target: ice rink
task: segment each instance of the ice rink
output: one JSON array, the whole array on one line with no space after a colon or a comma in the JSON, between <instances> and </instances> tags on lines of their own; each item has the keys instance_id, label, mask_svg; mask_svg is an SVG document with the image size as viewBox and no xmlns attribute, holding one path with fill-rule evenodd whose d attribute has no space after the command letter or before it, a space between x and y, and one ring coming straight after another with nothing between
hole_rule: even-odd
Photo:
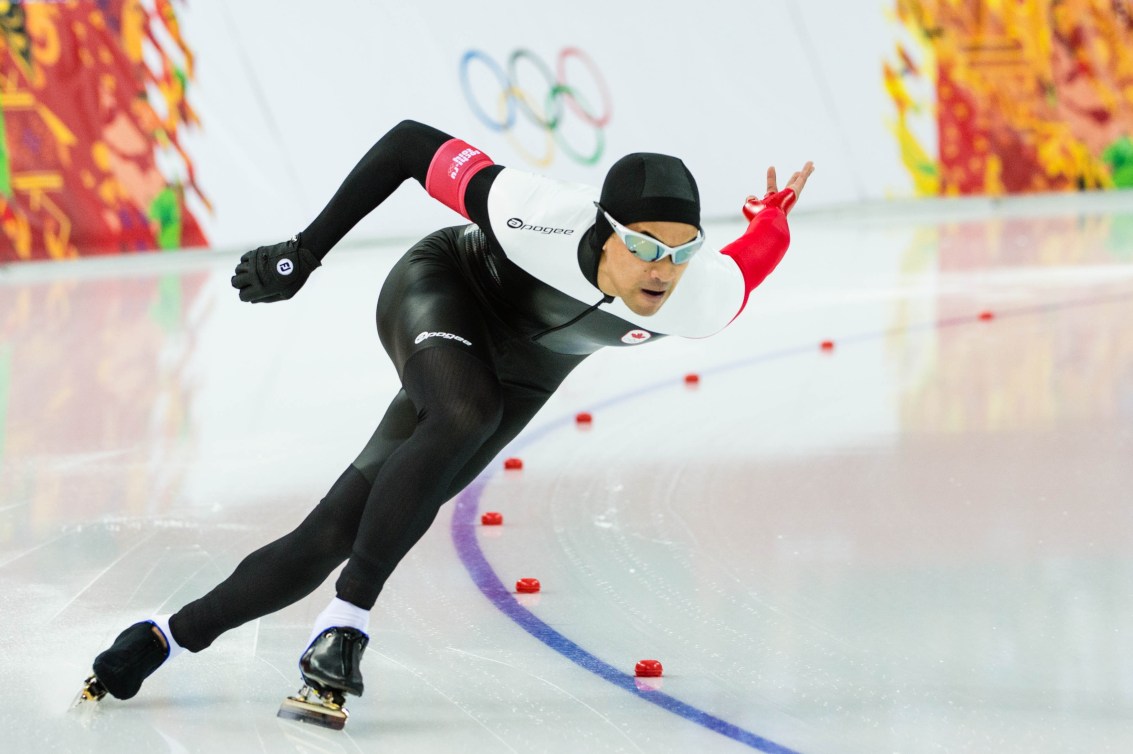
<instances>
[{"instance_id":1,"label":"ice rink","mask_svg":"<svg viewBox=\"0 0 1133 754\"><path fill-rule=\"evenodd\" d=\"M0 748L9 752L798 752L803 754L1133 752L1133 202L1128 191L1105 196L906 205L902 210L792 214L793 248L732 328L704 341L673 340L598 354L586 361L504 455L523 458L522 472L504 472L501 459L453 503L391 579L374 612L364 697L352 700L345 732L277 720L276 708L300 683L296 664L314 617L332 595L331 581L305 601L226 634L204 653L179 657L151 678L136 698L69 710L93 659L127 624L181 607L225 577L245 554L297 525L364 444L397 386L373 329L379 283L408 241L335 250L296 299L267 306L241 305L228 283L236 254L191 253L0 268ZM635 680L634 663L648 657L664 663L660 681ZM542 581L539 595L513 594L521 576ZM708 227L718 246L741 230L737 224ZM484 510L504 513L499 529L479 526ZM579 410L593 413L589 430L574 423Z\"/></svg>"}]
</instances>

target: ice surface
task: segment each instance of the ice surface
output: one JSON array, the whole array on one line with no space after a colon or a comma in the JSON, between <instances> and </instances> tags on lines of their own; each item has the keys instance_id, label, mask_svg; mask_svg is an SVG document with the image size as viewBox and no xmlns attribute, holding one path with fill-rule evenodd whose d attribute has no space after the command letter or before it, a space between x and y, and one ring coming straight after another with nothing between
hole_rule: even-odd
<instances>
[{"instance_id":1,"label":"ice surface","mask_svg":"<svg viewBox=\"0 0 1133 754\"><path fill-rule=\"evenodd\" d=\"M202 654L181 656L150 679L136 699L68 712L93 657L126 625L152 614L173 611L223 579L246 553L294 527L365 442L397 384L373 331L375 294L400 245L336 251L296 299L267 307L242 305L228 286L233 255L192 253L0 269L0 715L6 751L637 752L784 750L803 752L1128 752L1133 743L1133 215L1108 198L935 205L918 211L793 215L793 248L735 325L717 337L599 353L584 363L505 455L522 455L526 469L506 475L498 462L459 503L466 517L484 509L504 512L505 526L487 529L454 520L454 502L394 575L375 611L365 665L367 696L350 702L351 720L342 734L275 719L279 702L299 687L296 662L314 617L332 595L330 582L307 600L227 634ZM590 657L630 676L638 659L659 658L666 670L656 690L633 693L584 667ZM506 612L479 589L472 576L512 585L519 577L539 577L544 589ZM642 699L652 692L684 705L685 715ZM482 553L488 573L469 570L469 554ZM577 411L594 413L588 432L573 423ZM714 241L738 232L734 225L709 228ZM711 719L756 738L724 736ZM682 384L689 370L702 375L697 390ZM524 615L547 630L524 631Z\"/></svg>"}]
</instances>

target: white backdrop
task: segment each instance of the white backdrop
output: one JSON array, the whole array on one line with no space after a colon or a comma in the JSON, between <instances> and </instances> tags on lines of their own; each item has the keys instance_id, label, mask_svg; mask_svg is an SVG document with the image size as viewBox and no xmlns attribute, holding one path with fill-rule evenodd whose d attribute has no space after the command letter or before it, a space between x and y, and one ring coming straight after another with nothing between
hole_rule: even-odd
<instances>
[{"instance_id":1,"label":"white backdrop","mask_svg":"<svg viewBox=\"0 0 1133 754\"><path fill-rule=\"evenodd\" d=\"M306 226L354 164L380 135L404 117L426 122L475 144L503 164L597 185L609 164L628 151L663 151L683 157L699 180L707 218L734 215L748 193L762 193L765 167L774 163L784 177L811 158L818 167L802 207L818 207L912 193L886 122L893 110L882 85L881 64L898 31L885 17L886 3L829 0L669 3L575 1L569 4L491 1L472 4L441 0L418 4L346 0L317 4L285 0L242 0L238 3L194 3L181 6L182 28L197 57L197 76L188 93L204 124L186 142L215 210L194 206L214 247L227 248L276 240ZM461 85L461 59L473 49L505 66L514 50L527 49L553 69L562 49L578 47L593 61L609 92L612 109L603 156L596 165L582 165L558 151L549 165L526 162L516 145L541 154L548 135L519 113L510 135L494 130L476 116ZM417 235L460 218L425 196L418 186L409 184L359 226L350 239ZM488 114L500 104L502 87L480 58L469 67L470 92ZM587 100L601 101L597 81L576 57L567 63L565 80ZM562 134L588 152L596 135L571 109L563 109ZM526 59L517 66L518 86L541 106L549 87Z\"/></svg>"}]
</instances>

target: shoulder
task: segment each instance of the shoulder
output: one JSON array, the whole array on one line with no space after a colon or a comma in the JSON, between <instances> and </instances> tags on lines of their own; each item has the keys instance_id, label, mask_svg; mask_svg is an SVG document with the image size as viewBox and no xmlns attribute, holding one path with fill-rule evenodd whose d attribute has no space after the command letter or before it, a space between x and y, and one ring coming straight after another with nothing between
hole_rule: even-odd
<instances>
[{"instance_id":1,"label":"shoulder","mask_svg":"<svg viewBox=\"0 0 1133 754\"><path fill-rule=\"evenodd\" d=\"M597 188L565 182L505 167L496 177L488 197L488 211L495 240L507 259L537 279L582 302L591 303L602 294L584 277L579 265L577 250L597 218L594 203L598 195Z\"/></svg>"},{"instance_id":2,"label":"shoulder","mask_svg":"<svg viewBox=\"0 0 1133 754\"><path fill-rule=\"evenodd\" d=\"M573 235L593 224L595 216L594 202L599 197L598 189L589 185L567 182L511 168L503 168L495 178L488 199L488 209L497 233L509 230L520 230L527 225L552 229L548 231L538 230L554 236L556 227L562 231L558 235Z\"/></svg>"}]
</instances>

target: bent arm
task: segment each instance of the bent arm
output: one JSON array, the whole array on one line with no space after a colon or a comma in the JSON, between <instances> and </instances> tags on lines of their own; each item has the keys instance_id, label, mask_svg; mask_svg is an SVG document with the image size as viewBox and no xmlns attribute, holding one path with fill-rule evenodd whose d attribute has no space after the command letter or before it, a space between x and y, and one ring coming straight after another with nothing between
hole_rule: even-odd
<instances>
[{"instance_id":1,"label":"bent arm","mask_svg":"<svg viewBox=\"0 0 1133 754\"><path fill-rule=\"evenodd\" d=\"M479 201L465 201L473 177L479 177L474 195L487 197L487 184L501 168L494 166L489 157L466 143L430 126L406 119L381 137L353 169L328 203L312 223L301 232L302 245L320 260L364 217L384 201L406 180L412 178L422 185L432 196L469 219L486 216L486 206L481 207Z\"/></svg>"}]
</instances>

